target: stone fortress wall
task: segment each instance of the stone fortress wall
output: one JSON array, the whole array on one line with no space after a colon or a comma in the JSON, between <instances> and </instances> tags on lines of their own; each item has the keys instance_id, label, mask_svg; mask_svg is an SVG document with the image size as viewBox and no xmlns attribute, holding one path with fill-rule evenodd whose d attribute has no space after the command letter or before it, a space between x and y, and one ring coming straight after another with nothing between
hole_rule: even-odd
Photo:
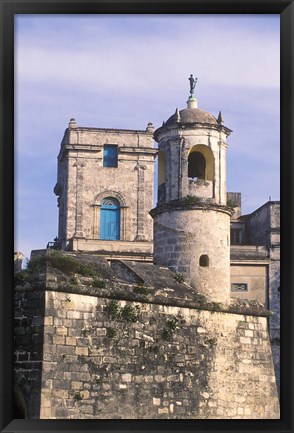
<instances>
[{"instance_id":1,"label":"stone fortress wall","mask_svg":"<svg viewBox=\"0 0 294 433\"><path fill-rule=\"evenodd\" d=\"M25 284L17 285L15 293L16 310L15 346L17 387L24 400L28 417L47 419L102 419L106 418L171 419L258 419L279 418L279 407L267 327L267 312L255 303L237 303L229 308L221 304L209 302L205 296L197 294L188 284L176 282L175 277L168 269L152 265L117 261L112 268L102 258L99 265L96 257L94 269L104 281L104 288L94 288L93 277L84 277L76 273L71 276L49 266L39 276L32 274ZM84 254L79 260L88 258Z\"/></svg>"}]
</instances>

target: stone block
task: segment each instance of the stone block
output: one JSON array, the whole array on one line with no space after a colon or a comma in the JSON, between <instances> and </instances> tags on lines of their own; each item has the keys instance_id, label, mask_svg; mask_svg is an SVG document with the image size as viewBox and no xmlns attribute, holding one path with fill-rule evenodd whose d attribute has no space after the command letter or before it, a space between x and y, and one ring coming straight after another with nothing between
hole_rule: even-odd
<instances>
[{"instance_id":1,"label":"stone block","mask_svg":"<svg viewBox=\"0 0 294 433\"><path fill-rule=\"evenodd\" d=\"M75 350L75 354L77 355L81 355L88 356L89 349L87 348L89 347L76 347Z\"/></svg>"},{"instance_id":2,"label":"stone block","mask_svg":"<svg viewBox=\"0 0 294 433\"><path fill-rule=\"evenodd\" d=\"M71 384L71 389L75 390L79 390L82 389L83 385L83 382L73 381Z\"/></svg>"},{"instance_id":3,"label":"stone block","mask_svg":"<svg viewBox=\"0 0 294 433\"><path fill-rule=\"evenodd\" d=\"M247 337L240 337L240 342L243 344L251 344L251 338Z\"/></svg>"},{"instance_id":4,"label":"stone block","mask_svg":"<svg viewBox=\"0 0 294 433\"><path fill-rule=\"evenodd\" d=\"M165 408L158 408L158 414L160 415L165 414L169 414L169 410L166 406Z\"/></svg>"},{"instance_id":5,"label":"stone block","mask_svg":"<svg viewBox=\"0 0 294 433\"><path fill-rule=\"evenodd\" d=\"M88 414L89 414L93 415L94 411L94 409L92 405L83 405L85 404L81 405L80 409L81 413Z\"/></svg>"},{"instance_id":6,"label":"stone block","mask_svg":"<svg viewBox=\"0 0 294 433\"><path fill-rule=\"evenodd\" d=\"M53 389L52 393L54 398L61 399L67 399L69 397L69 393L68 390L62 389Z\"/></svg>"},{"instance_id":7,"label":"stone block","mask_svg":"<svg viewBox=\"0 0 294 433\"><path fill-rule=\"evenodd\" d=\"M66 344L65 343L65 337L63 336L59 336L55 335L54 337L53 335L53 344L60 345Z\"/></svg>"},{"instance_id":8,"label":"stone block","mask_svg":"<svg viewBox=\"0 0 294 433\"><path fill-rule=\"evenodd\" d=\"M245 337L253 337L253 331L249 329L250 330L245 330Z\"/></svg>"},{"instance_id":9,"label":"stone block","mask_svg":"<svg viewBox=\"0 0 294 433\"><path fill-rule=\"evenodd\" d=\"M65 336L67 335L67 331L68 331L66 327L58 327L56 328L55 329L55 334L58 336Z\"/></svg>"},{"instance_id":10,"label":"stone block","mask_svg":"<svg viewBox=\"0 0 294 433\"><path fill-rule=\"evenodd\" d=\"M132 375L130 374L122 374L122 375L121 377L123 382L131 382L132 380Z\"/></svg>"},{"instance_id":11,"label":"stone block","mask_svg":"<svg viewBox=\"0 0 294 433\"><path fill-rule=\"evenodd\" d=\"M75 337L66 337L65 342L66 345L76 346L76 341L77 341Z\"/></svg>"},{"instance_id":12,"label":"stone block","mask_svg":"<svg viewBox=\"0 0 294 433\"><path fill-rule=\"evenodd\" d=\"M106 336L106 328L97 328L95 332L97 336Z\"/></svg>"},{"instance_id":13,"label":"stone block","mask_svg":"<svg viewBox=\"0 0 294 433\"><path fill-rule=\"evenodd\" d=\"M53 317L47 317L49 316L45 317L44 318L44 323L45 327L47 325L52 326L53 324Z\"/></svg>"}]
</instances>

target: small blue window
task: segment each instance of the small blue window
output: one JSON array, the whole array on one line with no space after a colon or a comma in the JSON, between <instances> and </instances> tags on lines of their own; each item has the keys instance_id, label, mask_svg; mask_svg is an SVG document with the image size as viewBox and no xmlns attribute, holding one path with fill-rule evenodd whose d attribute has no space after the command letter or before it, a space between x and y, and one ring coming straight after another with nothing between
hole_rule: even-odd
<instances>
[{"instance_id":1,"label":"small blue window","mask_svg":"<svg viewBox=\"0 0 294 433\"><path fill-rule=\"evenodd\" d=\"M103 164L104 167L117 167L118 157L117 159L118 149L117 145L104 145Z\"/></svg>"}]
</instances>

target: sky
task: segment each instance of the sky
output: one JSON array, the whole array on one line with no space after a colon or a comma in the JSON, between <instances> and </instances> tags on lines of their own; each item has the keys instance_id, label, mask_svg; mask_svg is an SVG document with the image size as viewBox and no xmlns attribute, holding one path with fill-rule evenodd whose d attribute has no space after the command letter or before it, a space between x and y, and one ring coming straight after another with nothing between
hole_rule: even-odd
<instances>
[{"instance_id":1,"label":"sky","mask_svg":"<svg viewBox=\"0 0 294 433\"><path fill-rule=\"evenodd\" d=\"M225 125L233 131L228 139L227 162L227 191L242 193L242 214L250 213L269 200L279 200L280 182L280 15L32 15L26 14L15 17L15 251L20 251L29 259L31 250L42 249L57 236L58 224L57 198L53 192L57 176L57 158L62 137L70 119L74 116L78 126L144 130L150 120L157 128L174 113L176 108L184 109L189 95L189 75L199 78L195 90L198 107L216 116L222 111Z\"/></svg>"}]
</instances>

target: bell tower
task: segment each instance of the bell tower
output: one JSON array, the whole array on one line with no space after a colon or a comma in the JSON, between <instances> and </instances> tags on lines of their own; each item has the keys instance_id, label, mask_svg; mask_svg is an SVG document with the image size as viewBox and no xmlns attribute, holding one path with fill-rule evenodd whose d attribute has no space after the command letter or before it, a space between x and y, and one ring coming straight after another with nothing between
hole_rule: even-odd
<instances>
[{"instance_id":1,"label":"bell tower","mask_svg":"<svg viewBox=\"0 0 294 433\"><path fill-rule=\"evenodd\" d=\"M226 204L226 164L227 138L232 131L225 127L221 111L217 118L209 113L198 108L197 100L194 95L196 80L191 73L189 78L190 84L190 95L187 102L187 108L180 110L176 109L175 113L155 131L154 137L158 144L158 200L156 208L152 209L151 214L154 220L154 260L156 264L166 266L175 272L183 275L186 282L192 285L196 290L209 296L213 301L224 302L230 302L230 220L231 210Z\"/></svg>"}]
</instances>

